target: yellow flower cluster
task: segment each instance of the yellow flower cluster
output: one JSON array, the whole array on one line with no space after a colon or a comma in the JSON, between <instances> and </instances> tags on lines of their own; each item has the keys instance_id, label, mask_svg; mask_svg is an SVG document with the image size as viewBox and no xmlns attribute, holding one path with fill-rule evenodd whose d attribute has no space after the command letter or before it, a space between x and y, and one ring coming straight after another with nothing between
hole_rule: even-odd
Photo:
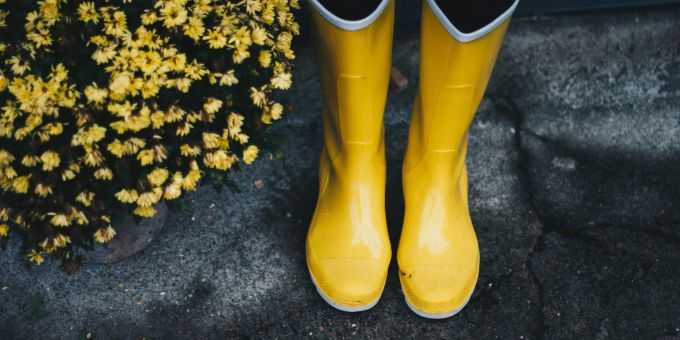
<instances>
[{"instance_id":1,"label":"yellow flower cluster","mask_svg":"<svg viewBox=\"0 0 680 340\"><path fill-rule=\"evenodd\" d=\"M218 178L238 163L250 164L257 159L269 124L283 117L284 105L276 100L278 91L289 89L292 83L291 62L295 57L291 44L300 29L291 10L300 9L297 0L157 0L149 2L122 0L85 1L43 0L22 4L0 0L0 240L15 230L24 236L30 250L26 257L39 265L47 253L64 260L74 259L78 247L109 241L117 234L111 220L130 212L142 217L153 217L160 202L179 198L185 191L194 190L206 173ZM16 22L23 22L23 27L10 27Z\"/></svg>"}]
</instances>

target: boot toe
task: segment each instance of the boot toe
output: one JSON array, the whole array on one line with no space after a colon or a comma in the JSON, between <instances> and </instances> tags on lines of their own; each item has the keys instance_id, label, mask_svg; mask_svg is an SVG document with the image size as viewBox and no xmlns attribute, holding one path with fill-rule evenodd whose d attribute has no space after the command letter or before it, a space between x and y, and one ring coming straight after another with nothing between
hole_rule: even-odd
<instances>
[{"instance_id":1,"label":"boot toe","mask_svg":"<svg viewBox=\"0 0 680 340\"><path fill-rule=\"evenodd\" d=\"M400 270L400 282L408 304L419 315L431 318L441 318L450 316L455 314L463 308L472 294L477 278L477 270L456 267L436 266L415 266L404 270Z\"/></svg>"},{"instance_id":2,"label":"boot toe","mask_svg":"<svg viewBox=\"0 0 680 340\"><path fill-rule=\"evenodd\" d=\"M367 259L350 259L330 259L314 261L308 259L311 274L317 289L324 299L336 308L346 311L359 311L368 309L375 305L383 290L389 264L379 260Z\"/></svg>"}]
</instances>

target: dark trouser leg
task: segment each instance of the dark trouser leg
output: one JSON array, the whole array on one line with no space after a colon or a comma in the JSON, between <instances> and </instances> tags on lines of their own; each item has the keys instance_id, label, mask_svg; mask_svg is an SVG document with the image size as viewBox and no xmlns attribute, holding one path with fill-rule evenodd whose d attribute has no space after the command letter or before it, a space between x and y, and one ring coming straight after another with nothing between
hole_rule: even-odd
<instances>
[{"instance_id":1,"label":"dark trouser leg","mask_svg":"<svg viewBox=\"0 0 680 340\"><path fill-rule=\"evenodd\" d=\"M359 20L367 17L378 7L381 2L380 0L318 0L328 11L341 18L347 20Z\"/></svg>"},{"instance_id":2,"label":"dark trouser leg","mask_svg":"<svg viewBox=\"0 0 680 340\"><path fill-rule=\"evenodd\" d=\"M510 8L515 1L513 0L477 0L473 1L465 0L435 0L436 4L440 7L451 23L460 31L464 33L468 33L476 31L489 24Z\"/></svg>"}]
</instances>

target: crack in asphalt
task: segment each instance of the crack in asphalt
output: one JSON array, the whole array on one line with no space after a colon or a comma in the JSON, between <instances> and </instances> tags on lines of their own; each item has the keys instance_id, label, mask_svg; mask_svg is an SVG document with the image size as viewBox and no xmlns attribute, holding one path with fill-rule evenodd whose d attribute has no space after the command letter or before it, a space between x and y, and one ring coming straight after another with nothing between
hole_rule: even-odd
<instances>
[{"instance_id":1,"label":"crack in asphalt","mask_svg":"<svg viewBox=\"0 0 680 340\"><path fill-rule=\"evenodd\" d=\"M649 228L633 228L619 225L603 224L591 227L579 228L559 228L545 223L546 219L539 208L534 196L534 189L531 177L531 156L523 142L526 135L551 145L557 149L592 166L602 169L612 168L583 156L559 142L546 137L528 129L524 125L524 117L517 105L509 95L498 94L489 96L495 108L506 113L511 117L513 124L515 146L519 154L518 168L520 181L526 189L524 191L532 213L534 214L540 230L529 253L525 264L536 287L539 301L539 310L537 316L538 325L532 334L538 339L545 339L547 327L545 320L545 296L544 285L535 269L534 257L545 250L545 237L553 232L565 237L585 237L582 232L610 229L641 233L675 243L680 243L680 237L657 229ZM680 221L671 221L663 224L668 225L680 224ZM502 275L506 277L510 275Z\"/></svg>"},{"instance_id":2,"label":"crack in asphalt","mask_svg":"<svg viewBox=\"0 0 680 340\"><path fill-rule=\"evenodd\" d=\"M536 220L540 232L536 237L529 253L525 264L535 286L538 295L539 309L537 313L537 328L532 332L535 338L540 339L545 339L546 328L544 310L544 289L543 284L535 270L533 264L535 254L543 251L545 242L546 226L543 222L542 216L534 200L533 186L531 180L529 154L522 142L523 124L523 117L515 102L508 96L490 96L491 101L495 107L507 113L511 117L514 131L513 135L515 146L518 152L518 168L519 180L525 189L524 193L530 208L530 212Z\"/></svg>"}]
</instances>

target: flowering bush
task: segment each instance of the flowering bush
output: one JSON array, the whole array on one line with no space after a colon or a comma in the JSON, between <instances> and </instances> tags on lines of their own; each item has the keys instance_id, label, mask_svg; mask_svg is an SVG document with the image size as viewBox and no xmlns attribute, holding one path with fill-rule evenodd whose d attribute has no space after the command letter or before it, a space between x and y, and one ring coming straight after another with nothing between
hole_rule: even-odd
<instances>
[{"instance_id":1,"label":"flowering bush","mask_svg":"<svg viewBox=\"0 0 680 340\"><path fill-rule=\"evenodd\" d=\"M251 164L258 156L260 148L268 144L269 124L281 118L285 107L277 99L280 91L291 87L292 38L300 31L291 10L299 8L297 0L100 0L96 1L58 0L27 1L0 0L0 241L4 246L11 231L22 235L28 260L41 264L46 254L54 255L63 265L80 262L79 250L110 241L116 234L116 223L129 213L146 218L155 216L154 206L164 200L175 200L188 190L193 190L204 176L219 182L224 180L226 172L242 163Z\"/></svg>"}]
</instances>

